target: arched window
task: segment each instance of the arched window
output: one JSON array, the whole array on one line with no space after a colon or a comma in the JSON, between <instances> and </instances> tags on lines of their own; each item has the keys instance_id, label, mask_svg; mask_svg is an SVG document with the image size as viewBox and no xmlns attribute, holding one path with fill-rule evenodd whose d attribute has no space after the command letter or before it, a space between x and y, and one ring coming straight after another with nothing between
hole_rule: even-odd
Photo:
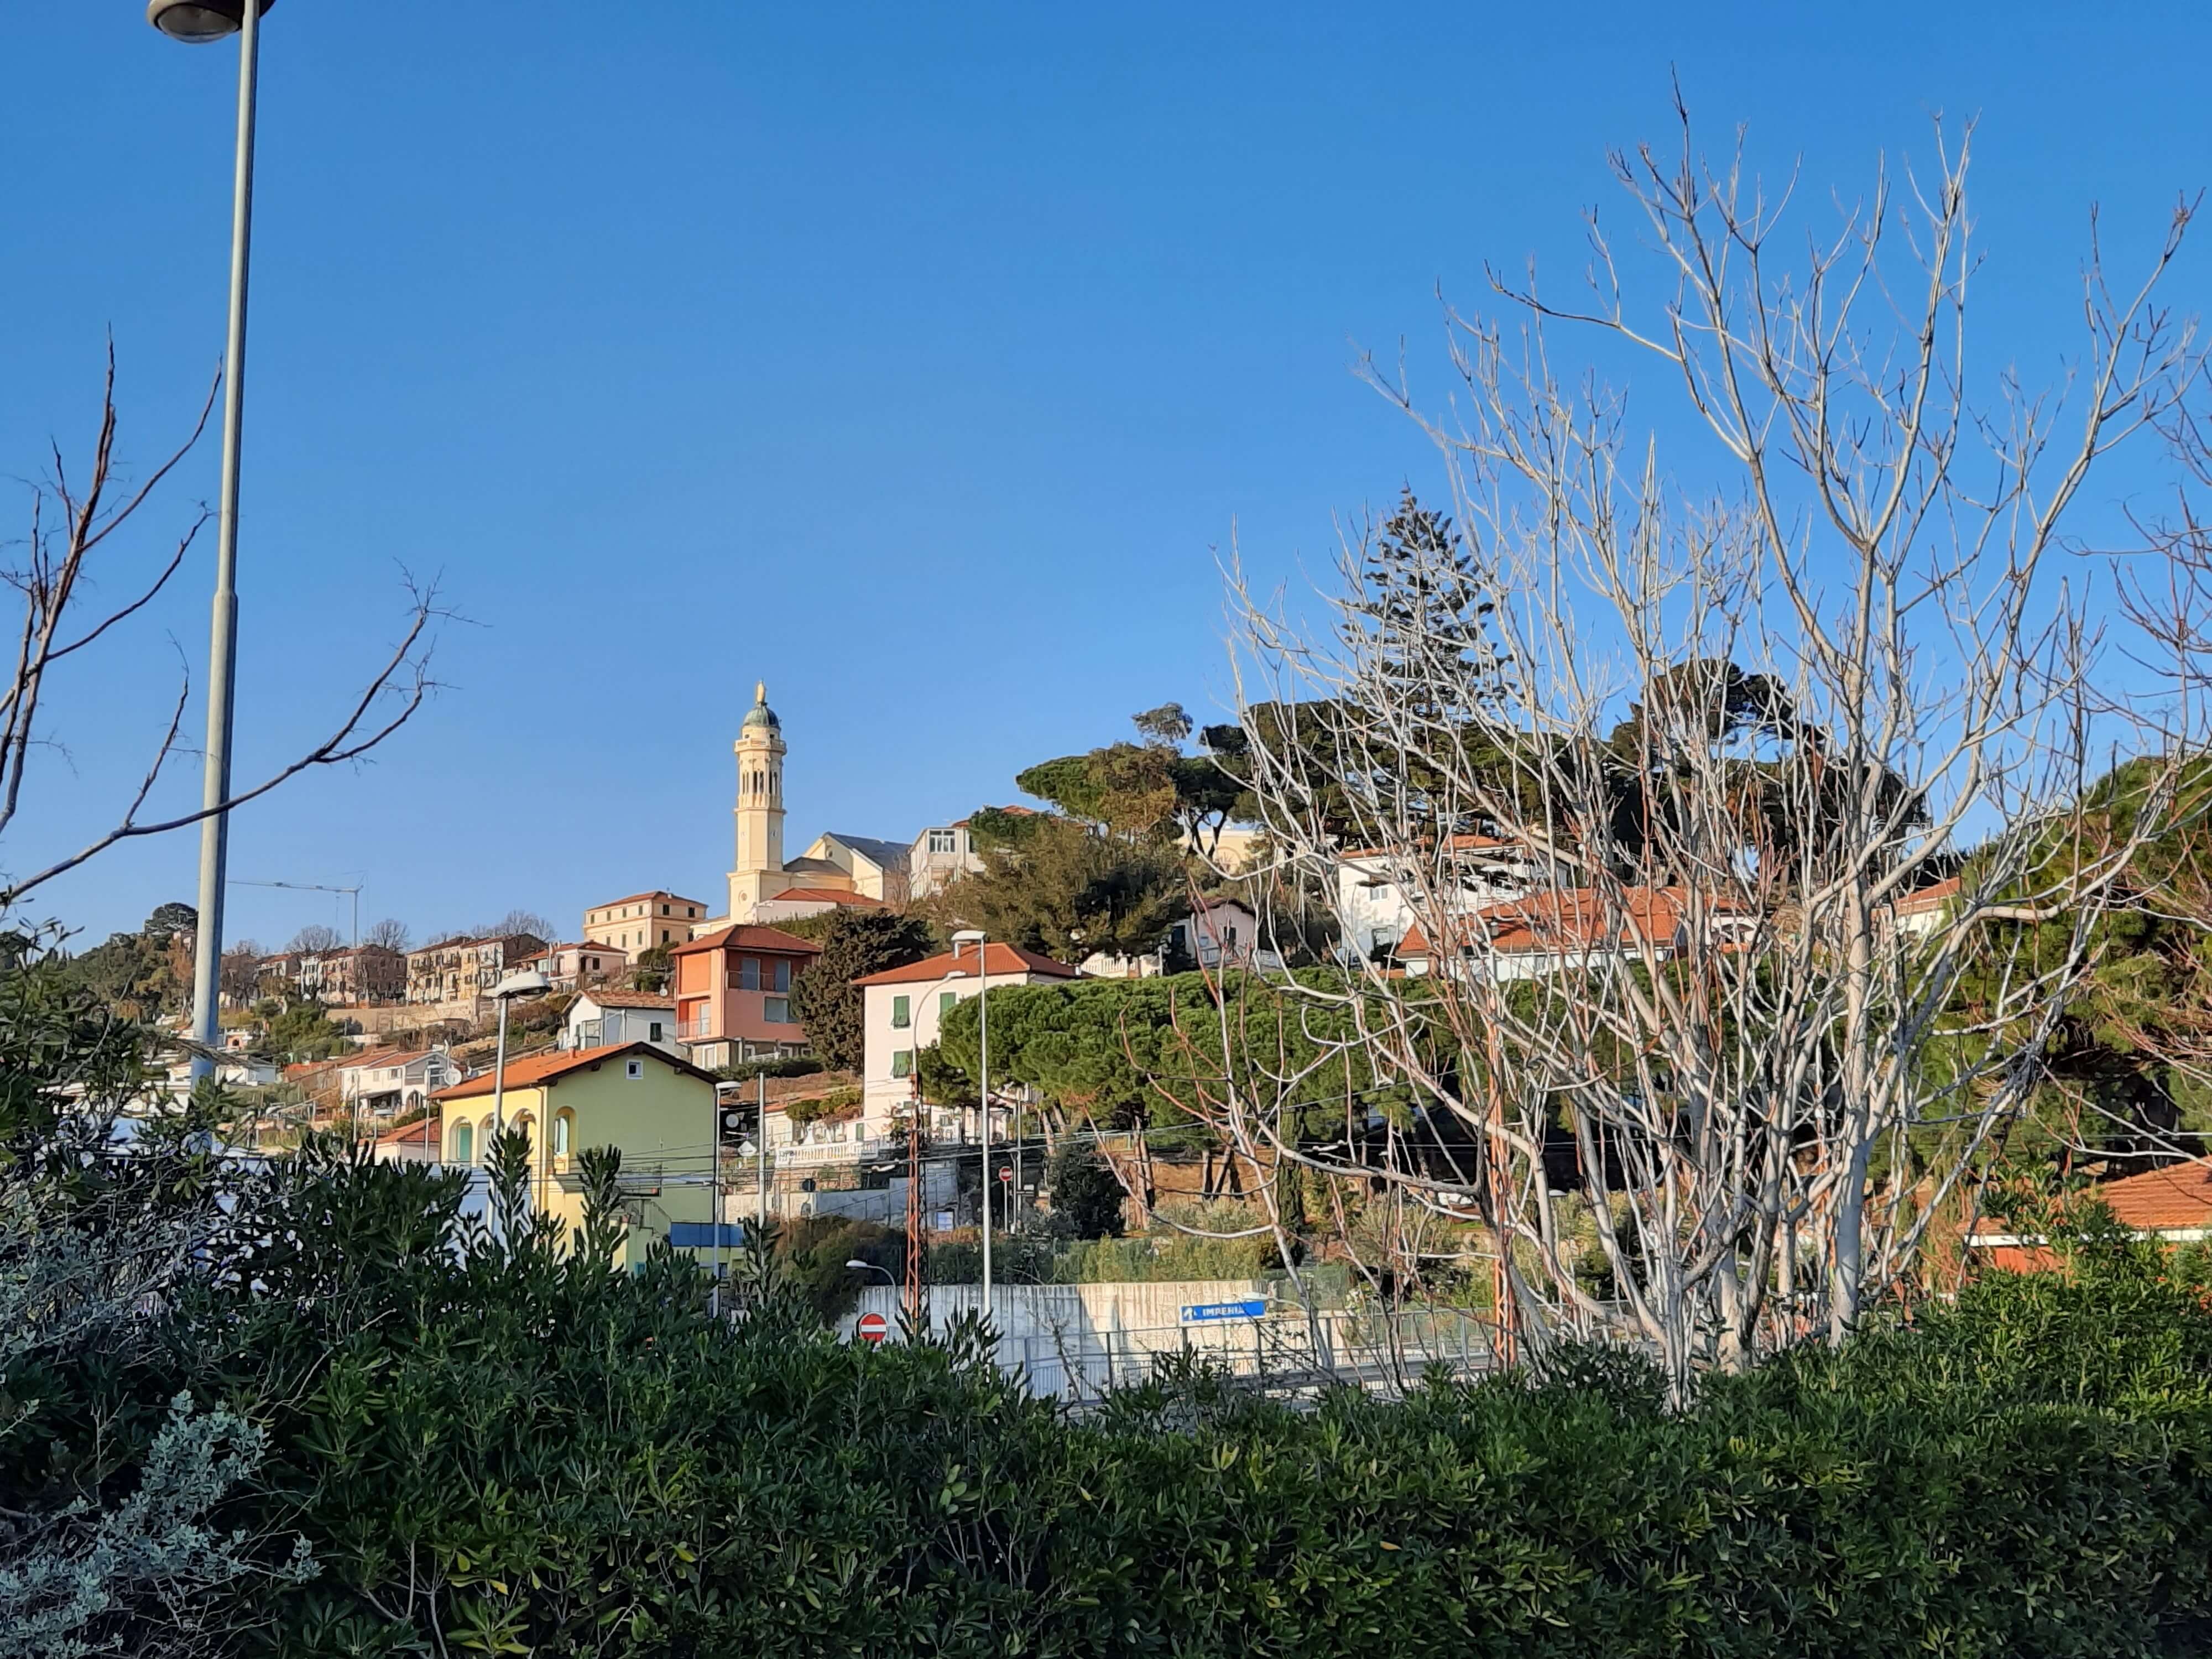
<instances>
[{"instance_id":1,"label":"arched window","mask_svg":"<svg viewBox=\"0 0 2212 1659\"><path fill-rule=\"evenodd\" d=\"M573 1111L562 1109L554 1119L552 1152L556 1157L564 1158L570 1155L573 1138Z\"/></svg>"},{"instance_id":2,"label":"arched window","mask_svg":"<svg viewBox=\"0 0 2212 1659\"><path fill-rule=\"evenodd\" d=\"M473 1137L471 1126L465 1121L456 1125L453 1134L452 1161L458 1165L467 1165L473 1163Z\"/></svg>"}]
</instances>

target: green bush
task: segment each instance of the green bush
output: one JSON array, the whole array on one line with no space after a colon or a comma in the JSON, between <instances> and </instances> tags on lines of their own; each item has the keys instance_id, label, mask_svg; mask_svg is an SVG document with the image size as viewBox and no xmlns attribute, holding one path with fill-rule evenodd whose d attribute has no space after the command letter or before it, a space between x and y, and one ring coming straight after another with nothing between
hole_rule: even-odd
<instances>
[{"instance_id":1,"label":"green bush","mask_svg":"<svg viewBox=\"0 0 2212 1659\"><path fill-rule=\"evenodd\" d=\"M274 1654L944 1655L1528 1656L1954 1656L1999 1659L2201 1652L2212 1634L2212 1322L2192 1289L2125 1252L2066 1277L1990 1278L1834 1353L1807 1350L1742 1378L1716 1379L1678 1413L1650 1367L1621 1354L1555 1354L1542 1375L1428 1385L1399 1405L1343 1392L1305 1411L1265 1401L1197 1367L1175 1369L1078 1419L994 1374L971 1330L938 1346L840 1346L763 1249L740 1254L734 1326L706 1320L701 1276L664 1251L632 1278L607 1272L622 1200L606 1155L580 1158L592 1218L574 1254L523 1213L530 1170L513 1140L495 1152L502 1226L457 1226L458 1183L312 1145L268 1177L220 1275L168 1300L159 1340L92 1368L0 1379L21 1413L8 1468L65 1461L132 1417L153 1425L173 1395L254 1402L263 1461L216 1517L246 1540L305 1538L320 1572L311 1583L265 1582L225 1614ZM826 1222L781 1240L781 1260L820 1265L885 1241Z\"/></svg>"}]
</instances>

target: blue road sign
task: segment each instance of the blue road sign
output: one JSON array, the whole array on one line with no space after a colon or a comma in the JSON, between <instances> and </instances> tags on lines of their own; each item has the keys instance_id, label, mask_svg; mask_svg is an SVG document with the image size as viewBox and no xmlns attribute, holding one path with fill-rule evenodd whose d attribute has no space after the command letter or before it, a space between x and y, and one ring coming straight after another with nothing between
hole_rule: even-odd
<instances>
[{"instance_id":1,"label":"blue road sign","mask_svg":"<svg viewBox=\"0 0 2212 1659\"><path fill-rule=\"evenodd\" d=\"M1181 1309L1181 1323L1198 1323L1263 1317L1267 1305L1263 1297L1232 1302L1182 1305Z\"/></svg>"}]
</instances>

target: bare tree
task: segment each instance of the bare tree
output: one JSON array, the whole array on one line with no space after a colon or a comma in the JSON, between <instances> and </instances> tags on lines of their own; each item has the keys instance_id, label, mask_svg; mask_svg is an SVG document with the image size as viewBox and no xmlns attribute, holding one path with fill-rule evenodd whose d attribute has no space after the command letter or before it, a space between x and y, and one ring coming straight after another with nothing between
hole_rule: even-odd
<instances>
[{"instance_id":1,"label":"bare tree","mask_svg":"<svg viewBox=\"0 0 2212 1659\"><path fill-rule=\"evenodd\" d=\"M303 926L291 938L285 948L288 952L304 954L319 954L343 948L346 940L333 927L319 923Z\"/></svg>"},{"instance_id":2,"label":"bare tree","mask_svg":"<svg viewBox=\"0 0 2212 1659\"><path fill-rule=\"evenodd\" d=\"M512 938L520 936L533 938L544 944L556 943L559 937L554 923L537 913L517 907L478 932L478 936L488 938Z\"/></svg>"},{"instance_id":3,"label":"bare tree","mask_svg":"<svg viewBox=\"0 0 2212 1659\"><path fill-rule=\"evenodd\" d=\"M363 944L404 953L410 948L411 933L405 922L395 918L386 918L374 922L363 937Z\"/></svg>"},{"instance_id":4,"label":"bare tree","mask_svg":"<svg viewBox=\"0 0 2212 1659\"><path fill-rule=\"evenodd\" d=\"M215 397L213 388L188 437L134 488L125 487L115 473L114 357L110 343L99 427L85 474L74 476L58 446L52 452L51 477L33 490L29 532L21 563L3 575L23 600L11 685L0 697L0 837L5 837L20 810L32 751L49 742L39 717L51 676L154 600L180 568L210 514L199 508L155 572L124 604L88 614L83 604L115 542L201 435ZM151 820L143 815L167 766L180 751L180 732L190 695L190 675L180 668L178 695L167 713L142 781L106 828L83 845L24 874L0 878L0 908L12 907L43 884L124 841L172 831L258 798L306 769L356 760L382 743L410 718L434 687L428 669L435 623L447 615L432 592L410 583L408 612L389 654L323 742L234 793L222 805Z\"/></svg>"},{"instance_id":5,"label":"bare tree","mask_svg":"<svg viewBox=\"0 0 2212 1659\"><path fill-rule=\"evenodd\" d=\"M220 994L239 1004L252 1000L258 988L259 963L265 952L258 943L251 939L239 939L226 948L221 960L218 979Z\"/></svg>"},{"instance_id":6,"label":"bare tree","mask_svg":"<svg viewBox=\"0 0 2212 1659\"><path fill-rule=\"evenodd\" d=\"M1463 392L1454 424L1421 416L1402 382L1375 378L1446 456L1462 526L1346 545L1328 626L1310 629L1231 576L1252 786L1279 854L1337 893L1353 940L1352 851L1365 883L1399 894L1412 925L1392 963L1349 951L1344 983L1306 990L1315 1027L1337 1030L1352 1122L1360 1093L1411 1087L1416 1128L1382 1153L1354 1133L1332 1151L1292 1139L1279 1108L1304 1082L1256 1066L1224 1095L1242 1139L1331 1175L1382 1180L1412 1204L1480 1218L1494 1243L1503 1306L1531 1342L1613 1333L1650 1343L1678 1380L1811 1333L1839 1341L1869 1297L1905 1280L1936 1218L1954 1212L2036 1076L2036 1056L2085 963L2092 926L2136 848L2172 805L2162 784L2119 840L2080 832L2079 805L2112 708L2090 680L2104 641L2060 538L2097 460L2178 408L2203 366L2194 331L2154 302L2191 217L2180 206L2141 285L2115 292L2094 252L2084 277L2084 356L2064 398L2001 384L1994 410L1970 396L1966 322L1972 254L1964 145L1900 193L1885 172L1867 202L1784 264L1784 210L1734 158L1716 170L1698 155L1684 112L1680 154L1614 156L1661 276L1648 313L1593 216L1593 302L1574 308L1492 277L1520 331L1453 313L1450 347ZM1668 374L1719 453L1726 483L1698 494L1675 483L1614 393L1556 370L1552 331L1584 328Z\"/></svg>"}]
</instances>

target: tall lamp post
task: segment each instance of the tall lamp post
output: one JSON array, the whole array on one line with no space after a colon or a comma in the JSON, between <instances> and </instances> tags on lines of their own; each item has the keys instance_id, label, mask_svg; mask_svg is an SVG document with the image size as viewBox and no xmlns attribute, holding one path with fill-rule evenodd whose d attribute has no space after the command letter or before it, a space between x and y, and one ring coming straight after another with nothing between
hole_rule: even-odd
<instances>
[{"instance_id":1,"label":"tall lamp post","mask_svg":"<svg viewBox=\"0 0 2212 1659\"><path fill-rule=\"evenodd\" d=\"M496 984L491 992L496 1006L498 1029L493 1100L494 1139L504 1132L503 1099L507 1038L511 1002L517 998L543 995L550 989L550 981L542 973L526 971L511 975ZM546 1123L541 1122L537 1126L540 1145L540 1164L544 1164L544 1149L549 1143ZM541 1182L537 1200L542 1207L544 1201Z\"/></svg>"},{"instance_id":2,"label":"tall lamp post","mask_svg":"<svg viewBox=\"0 0 2212 1659\"><path fill-rule=\"evenodd\" d=\"M981 1300L982 1315L988 1319L993 1312L993 1289L990 1210L992 1185L990 1102L988 1097L988 957L987 935L981 929L957 929L950 937L957 952L963 945L975 945L979 987L979 1073L980 1133L982 1173L981 1244Z\"/></svg>"},{"instance_id":3,"label":"tall lamp post","mask_svg":"<svg viewBox=\"0 0 2212 1659\"><path fill-rule=\"evenodd\" d=\"M237 606L234 586L250 245L259 19L274 0L149 0L148 21L170 38L192 44L213 42L236 32L240 40L230 276L223 388L223 427L216 564L208 684L202 820L195 951L192 1035L202 1051L191 1066L194 1078L208 1075L219 1033L219 973L222 948L229 790Z\"/></svg>"}]
</instances>

